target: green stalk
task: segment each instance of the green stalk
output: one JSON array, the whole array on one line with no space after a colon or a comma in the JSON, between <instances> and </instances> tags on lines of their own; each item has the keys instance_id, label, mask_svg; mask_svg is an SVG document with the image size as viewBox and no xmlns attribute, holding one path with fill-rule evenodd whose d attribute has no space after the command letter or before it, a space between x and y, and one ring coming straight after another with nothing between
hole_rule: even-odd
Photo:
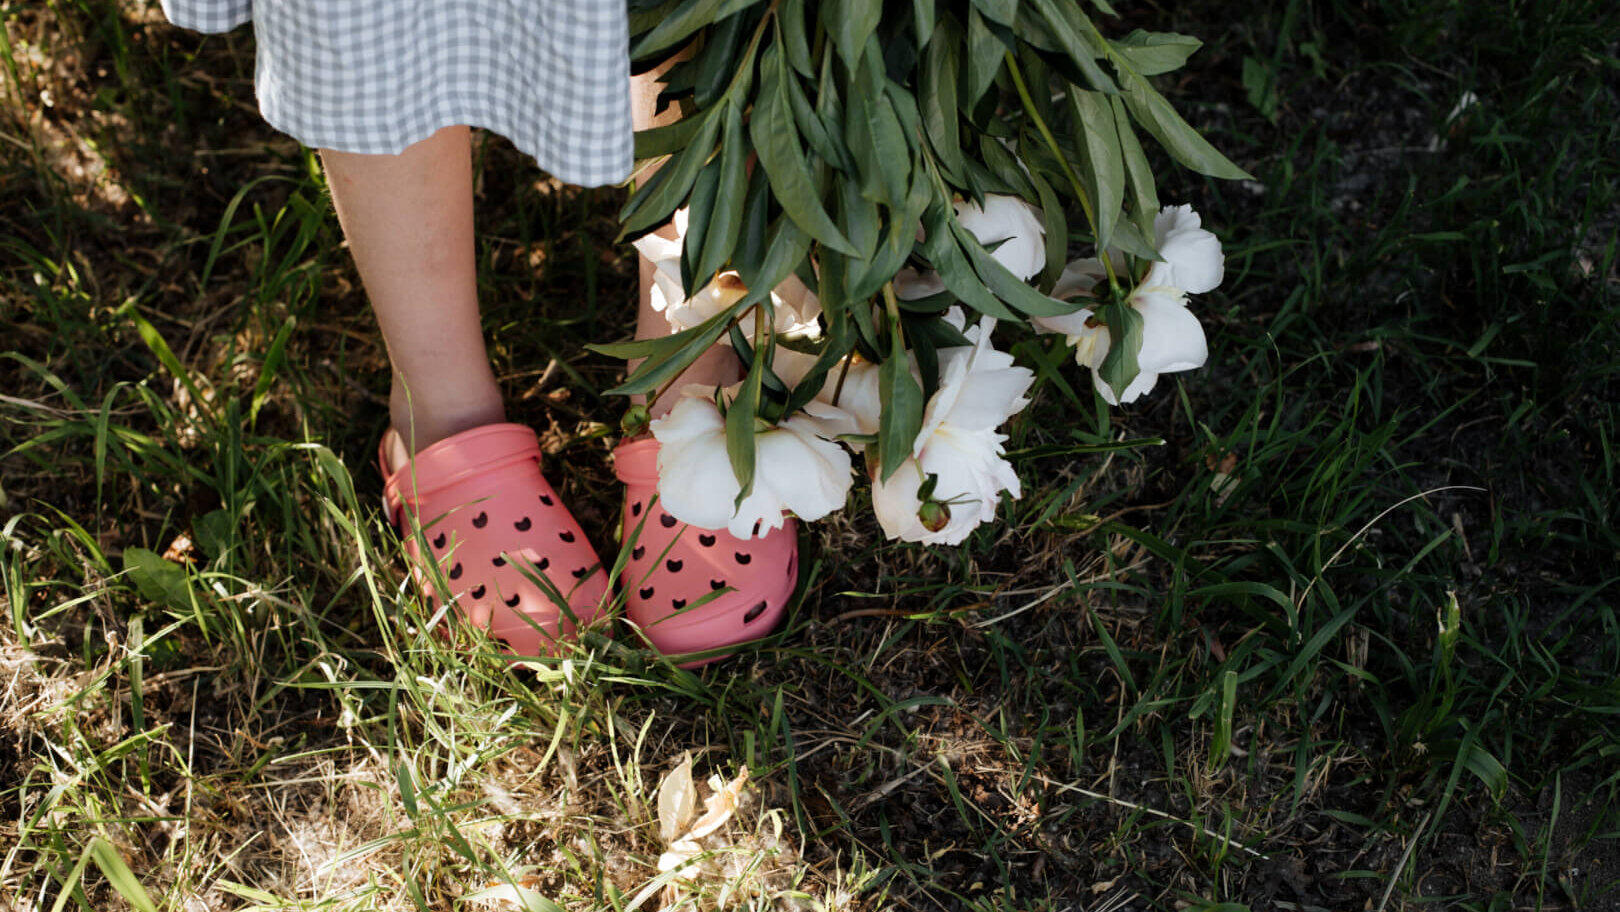
<instances>
[{"instance_id":1,"label":"green stalk","mask_svg":"<svg viewBox=\"0 0 1620 912\"><path fill-rule=\"evenodd\" d=\"M1006 62L1018 93L1028 116L1057 160L1079 201L1094 237L1098 237L1098 223L1092 202L1049 128L1035 106L1024 78L1011 51L1005 53ZM1107 251L1099 250L1098 257L1102 262L1112 288L1117 295L1120 289L1118 279Z\"/></svg>"}]
</instances>

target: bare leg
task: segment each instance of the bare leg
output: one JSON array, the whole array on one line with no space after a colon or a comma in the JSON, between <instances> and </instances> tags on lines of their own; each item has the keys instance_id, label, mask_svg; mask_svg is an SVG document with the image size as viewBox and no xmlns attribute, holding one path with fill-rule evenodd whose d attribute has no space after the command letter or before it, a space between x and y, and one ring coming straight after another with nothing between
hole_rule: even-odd
<instances>
[{"instance_id":1,"label":"bare leg","mask_svg":"<svg viewBox=\"0 0 1620 912\"><path fill-rule=\"evenodd\" d=\"M485 348L477 301L470 138L467 127L448 127L396 155L364 155L326 150L321 153L336 211L379 323L392 365L391 418L403 446L398 459L461 431L504 420L504 408Z\"/></svg>"},{"instance_id":2,"label":"bare leg","mask_svg":"<svg viewBox=\"0 0 1620 912\"><path fill-rule=\"evenodd\" d=\"M676 403L681 386L688 384L715 386L731 384L742 377L740 361L730 347L717 345L705 353L670 386L670 392L649 405L649 412L654 418L664 414ZM679 119L679 112L670 109L660 113L655 110L662 71L653 71L632 78L632 110L635 128L639 130L670 123ZM670 335L670 327L663 315L651 307L651 293L655 269L650 261L638 255L640 270L639 296L635 339L644 339ZM666 225L656 232L667 239L676 237L673 225ZM636 176L641 180L647 180L653 172L649 171ZM641 362L633 361L628 366L632 371Z\"/></svg>"}]
</instances>

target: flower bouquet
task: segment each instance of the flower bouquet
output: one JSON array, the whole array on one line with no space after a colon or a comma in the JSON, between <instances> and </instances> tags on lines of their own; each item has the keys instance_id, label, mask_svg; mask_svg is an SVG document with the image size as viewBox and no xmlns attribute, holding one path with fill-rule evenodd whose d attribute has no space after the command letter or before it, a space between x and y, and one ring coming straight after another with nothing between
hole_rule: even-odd
<instances>
[{"instance_id":1,"label":"flower bouquet","mask_svg":"<svg viewBox=\"0 0 1620 912\"><path fill-rule=\"evenodd\" d=\"M880 525L891 538L955 545L994 514L1001 493L1020 494L998 427L1025 406L1034 374L991 344L998 323L1062 334L1108 403L1130 402L1152 389L1159 374L1198 367L1206 358L1204 335L1186 297L1216 288L1223 274L1220 244L1188 206L1161 207L1139 133L1146 133L1183 166L1223 179L1248 176L1191 128L1148 80L1181 67L1200 42L1182 35L1137 31L1110 37L1075 0L631 0L633 66L667 69L660 104L679 106L681 120L636 135L637 159L662 165L637 187L622 211L625 232L657 267L654 303L670 323L670 336L594 348L642 363L614 393L661 394L711 345L730 344L746 368L746 379L726 389L688 388L650 431L660 442L660 494L665 509L683 521L744 536L781 525L784 510L813 521L843 506L852 483L852 455L863 460ZM1095 255L1069 263L1070 211L1079 210ZM674 218L678 240L647 233ZM1089 0L1092 12L1115 16L1106 0ZM645 410L632 409L629 430L646 421Z\"/></svg>"}]
</instances>

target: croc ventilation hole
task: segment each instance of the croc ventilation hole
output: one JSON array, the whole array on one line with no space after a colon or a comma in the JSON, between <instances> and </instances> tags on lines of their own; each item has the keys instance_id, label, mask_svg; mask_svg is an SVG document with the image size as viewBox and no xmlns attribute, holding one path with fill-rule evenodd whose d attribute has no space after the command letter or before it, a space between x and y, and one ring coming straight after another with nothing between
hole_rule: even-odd
<instances>
[{"instance_id":1,"label":"croc ventilation hole","mask_svg":"<svg viewBox=\"0 0 1620 912\"><path fill-rule=\"evenodd\" d=\"M699 540L700 544L705 547L712 547L716 542L716 536L712 534L699 534Z\"/></svg>"},{"instance_id":2,"label":"croc ventilation hole","mask_svg":"<svg viewBox=\"0 0 1620 912\"><path fill-rule=\"evenodd\" d=\"M710 579L711 590L718 591L725 588L727 584L724 579Z\"/></svg>"},{"instance_id":3,"label":"croc ventilation hole","mask_svg":"<svg viewBox=\"0 0 1620 912\"><path fill-rule=\"evenodd\" d=\"M637 545L632 549L632 559L640 561L643 557L646 550L645 546Z\"/></svg>"},{"instance_id":4,"label":"croc ventilation hole","mask_svg":"<svg viewBox=\"0 0 1620 912\"><path fill-rule=\"evenodd\" d=\"M666 513L660 516L660 524L665 528L672 528L679 522L676 518Z\"/></svg>"},{"instance_id":5,"label":"croc ventilation hole","mask_svg":"<svg viewBox=\"0 0 1620 912\"><path fill-rule=\"evenodd\" d=\"M631 513L632 517L637 517L641 514L642 504L639 502L634 502L631 506Z\"/></svg>"},{"instance_id":6,"label":"croc ventilation hole","mask_svg":"<svg viewBox=\"0 0 1620 912\"><path fill-rule=\"evenodd\" d=\"M687 599L672 599L671 603L674 610L678 611L685 607L687 603Z\"/></svg>"},{"instance_id":7,"label":"croc ventilation hole","mask_svg":"<svg viewBox=\"0 0 1620 912\"><path fill-rule=\"evenodd\" d=\"M532 526L532 522L530 518L526 516L519 521L514 523L514 528L520 532L528 532Z\"/></svg>"},{"instance_id":8,"label":"croc ventilation hole","mask_svg":"<svg viewBox=\"0 0 1620 912\"><path fill-rule=\"evenodd\" d=\"M679 572L683 566L683 562L679 560L671 559L666 561L666 566L669 571L673 573Z\"/></svg>"},{"instance_id":9,"label":"croc ventilation hole","mask_svg":"<svg viewBox=\"0 0 1620 912\"><path fill-rule=\"evenodd\" d=\"M504 599L504 603L509 607L516 608L519 604L521 600L521 595L515 594L508 599Z\"/></svg>"},{"instance_id":10,"label":"croc ventilation hole","mask_svg":"<svg viewBox=\"0 0 1620 912\"><path fill-rule=\"evenodd\" d=\"M456 580L460 578L463 572L463 566L459 563L455 563L447 575L449 579Z\"/></svg>"},{"instance_id":11,"label":"croc ventilation hole","mask_svg":"<svg viewBox=\"0 0 1620 912\"><path fill-rule=\"evenodd\" d=\"M482 600L486 591L486 587L480 584L479 586L471 590L469 594L475 600Z\"/></svg>"},{"instance_id":12,"label":"croc ventilation hole","mask_svg":"<svg viewBox=\"0 0 1620 912\"><path fill-rule=\"evenodd\" d=\"M765 611L767 607L767 602L762 601L750 608L743 618L745 624L757 620Z\"/></svg>"},{"instance_id":13,"label":"croc ventilation hole","mask_svg":"<svg viewBox=\"0 0 1620 912\"><path fill-rule=\"evenodd\" d=\"M643 588L639 590L639 596L644 600L649 600L655 595L655 588L650 586L649 587Z\"/></svg>"},{"instance_id":14,"label":"croc ventilation hole","mask_svg":"<svg viewBox=\"0 0 1620 912\"><path fill-rule=\"evenodd\" d=\"M481 512L472 519L472 525L476 528L484 528L488 523L488 516L486 512Z\"/></svg>"},{"instance_id":15,"label":"croc ventilation hole","mask_svg":"<svg viewBox=\"0 0 1620 912\"><path fill-rule=\"evenodd\" d=\"M442 550L445 546L447 541L445 533L441 533L432 540L432 546L437 550Z\"/></svg>"},{"instance_id":16,"label":"croc ventilation hole","mask_svg":"<svg viewBox=\"0 0 1620 912\"><path fill-rule=\"evenodd\" d=\"M569 530L563 530L559 532L559 539L566 543L573 543L575 540L575 536L573 532Z\"/></svg>"},{"instance_id":17,"label":"croc ventilation hole","mask_svg":"<svg viewBox=\"0 0 1620 912\"><path fill-rule=\"evenodd\" d=\"M575 570L571 571L571 575L576 579L582 579L589 573L590 569L588 566L583 566Z\"/></svg>"},{"instance_id":18,"label":"croc ventilation hole","mask_svg":"<svg viewBox=\"0 0 1620 912\"><path fill-rule=\"evenodd\" d=\"M752 559L752 555L744 552L735 552L734 557L738 564L742 565L746 565L750 563Z\"/></svg>"},{"instance_id":19,"label":"croc ventilation hole","mask_svg":"<svg viewBox=\"0 0 1620 912\"><path fill-rule=\"evenodd\" d=\"M507 562L503 556L496 556L491 562L493 566L497 568L505 566Z\"/></svg>"},{"instance_id":20,"label":"croc ventilation hole","mask_svg":"<svg viewBox=\"0 0 1620 912\"><path fill-rule=\"evenodd\" d=\"M546 494L540 494L539 497L540 502L545 506L550 507L554 505L554 502L551 496Z\"/></svg>"},{"instance_id":21,"label":"croc ventilation hole","mask_svg":"<svg viewBox=\"0 0 1620 912\"><path fill-rule=\"evenodd\" d=\"M549 558L545 557L541 557L534 565L536 570L541 571L545 571L549 566Z\"/></svg>"}]
</instances>

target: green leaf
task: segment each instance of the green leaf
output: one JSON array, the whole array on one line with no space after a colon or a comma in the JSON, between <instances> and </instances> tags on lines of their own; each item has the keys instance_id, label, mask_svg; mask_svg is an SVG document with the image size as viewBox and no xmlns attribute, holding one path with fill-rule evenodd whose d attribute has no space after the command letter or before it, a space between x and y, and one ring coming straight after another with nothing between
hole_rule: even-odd
<instances>
[{"instance_id":1,"label":"green leaf","mask_svg":"<svg viewBox=\"0 0 1620 912\"><path fill-rule=\"evenodd\" d=\"M634 235L667 221L689 194L700 172L711 156L721 124L718 107L697 116L703 118L703 124L689 145L670 159L656 177L641 189L630 199L622 213L621 236Z\"/></svg>"},{"instance_id":2,"label":"green leaf","mask_svg":"<svg viewBox=\"0 0 1620 912\"><path fill-rule=\"evenodd\" d=\"M1138 29L1133 31L1122 39L1111 41L1112 48L1141 76L1157 75L1173 71L1182 67L1190 56L1202 46L1202 42L1192 37L1173 33L1151 32Z\"/></svg>"},{"instance_id":3,"label":"green leaf","mask_svg":"<svg viewBox=\"0 0 1620 912\"><path fill-rule=\"evenodd\" d=\"M1227 179L1253 179L1252 175L1235 165L1192 128L1145 79L1126 76L1124 100L1132 115L1177 161L1194 170L1212 177Z\"/></svg>"},{"instance_id":4,"label":"green leaf","mask_svg":"<svg viewBox=\"0 0 1620 912\"><path fill-rule=\"evenodd\" d=\"M746 167L751 151L743 126L741 113L736 105L728 103L722 138L718 185L703 244L703 254L696 273L705 283L731 258L740 236L749 189L749 178Z\"/></svg>"},{"instance_id":5,"label":"green leaf","mask_svg":"<svg viewBox=\"0 0 1620 912\"><path fill-rule=\"evenodd\" d=\"M928 27L929 23L935 22L937 18L935 0L913 0L913 21L918 43L919 51L927 46L932 35Z\"/></svg>"},{"instance_id":6,"label":"green leaf","mask_svg":"<svg viewBox=\"0 0 1620 912\"><path fill-rule=\"evenodd\" d=\"M1153 222L1160 208L1154 176L1150 165L1130 123L1123 101L1117 95L1109 98L1117 130L1120 148L1127 175L1133 204L1132 211L1135 226L1139 228L1142 236L1149 238L1154 237ZM1151 258L1158 259L1155 252Z\"/></svg>"},{"instance_id":7,"label":"green leaf","mask_svg":"<svg viewBox=\"0 0 1620 912\"><path fill-rule=\"evenodd\" d=\"M871 200L897 206L904 200L909 184L909 148L898 118L887 97L881 54L867 54L847 100L844 130L846 144L854 154L861 178L862 194Z\"/></svg>"},{"instance_id":8,"label":"green leaf","mask_svg":"<svg viewBox=\"0 0 1620 912\"><path fill-rule=\"evenodd\" d=\"M961 98L963 110L970 110L980 99L993 83L1005 62L1006 44L992 31L976 8L970 8L968 12L967 31L967 61L965 94Z\"/></svg>"},{"instance_id":9,"label":"green leaf","mask_svg":"<svg viewBox=\"0 0 1620 912\"><path fill-rule=\"evenodd\" d=\"M1068 254L1068 227L1066 214L1057 195L1040 171L1032 167L1029 177L1035 188L1042 207L1046 264L1040 276L1042 287L1050 289L1065 267Z\"/></svg>"},{"instance_id":10,"label":"green leaf","mask_svg":"<svg viewBox=\"0 0 1620 912\"><path fill-rule=\"evenodd\" d=\"M881 479L887 481L911 454L917 436L921 430L924 408L922 389L911 374L900 325L890 325L889 330L890 345L888 355L881 364L879 374L881 409L878 440Z\"/></svg>"},{"instance_id":11,"label":"green leaf","mask_svg":"<svg viewBox=\"0 0 1620 912\"><path fill-rule=\"evenodd\" d=\"M739 506L752 492L756 463L755 425L766 358L762 352L756 350L746 379L728 408L725 418L725 429L727 452L734 473L741 486L733 506Z\"/></svg>"},{"instance_id":12,"label":"green leaf","mask_svg":"<svg viewBox=\"0 0 1620 912\"><path fill-rule=\"evenodd\" d=\"M1112 108L1106 96L1074 87L1068 95L1077 127L1079 156L1082 167L1082 179L1091 193L1096 220L1096 243L1099 248L1108 248L1123 205L1126 179L1126 167Z\"/></svg>"},{"instance_id":13,"label":"green leaf","mask_svg":"<svg viewBox=\"0 0 1620 912\"><path fill-rule=\"evenodd\" d=\"M924 252L948 289L968 307L980 313L1000 319L1015 320L1020 319L1002 304L986 287L969 263L966 255L958 245L952 227L955 220L949 204L936 200L924 218L926 236L923 245Z\"/></svg>"},{"instance_id":14,"label":"green leaf","mask_svg":"<svg viewBox=\"0 0 1620 912\"><path fill-rule=\"evenodd\" d=\"M780 25L782 40L789 63L797 71L807 78L814 78L815 72L809 48L806 25L805 0L783 0L777 14L777 20Z\"/></svg>"},{"instance_id":15,"label":"green leaf","mask_svg":"<svg viewBox=\"0 0 1620 912\"><path fill-rule=\"evenodd\" d=\"M980 156L985 164L1011 194L1027 199L1035 195L1035 191L1029 180L1026 172L1007 147L998 140L988 135L980 136L978 145Z\"/></svg>"},{"instance_id":16,"label":"green leaf","mask_svg":"<svg viewBox=\"0 0 1620 912\"><path fill-rule=\"evenodd\" d=\"M883 3L872 0L825 0L820 4L822 24L852 74L857 71L868 48L868 41L874 33L882 14Z\"/></svg>"},{"instance_id":17,"label":"green leaf","mask_svg":"<svg viewBox=\"0 0 1620 912\"><path fill-rule=\"evenodd\" d=\"M957 111L956 87L961 75L961 35L950 19L942 19L933 31L935 38L923 58L922 83L919 87L919 100L922 104L922 129L952 184L960 180L952 176L962 174L962 141L961 116Z\"/></svg>"},{"instance_id":18,"label":"green leaf","mask_svg":"<svg viewBox=\"0 0 1620 912\"><path fill-rule=\"evenodd\" d=\"M916 178L903 210L890 210L882 236L870 262L857 278L852 269L848 292L851 297L858 300L864 300L872 296L904 266L916 246L916 226L921 215L927 208L932 199L932 183L926 179L920 163L913 166Z\"/></svg>"},{"instance_id":19,"label":"green leaf","mask_svg":"<svg viewBox=\"0 0 1620 912\"><path fill-rule=\"evenodd\" d=\"M1111 302L1100 308L1099 316L1108 326L1110 337L1110 348L1098 372L1118 398L1140 373L1138 359L1142 343L1142 319L1140 313L1126 303Z\"/></svg>"},{"instance_id":20,"label":"green leaf","mask_svg":"<svg viewBox=\"0 0 1620 912\"><path fill-rule=\"evenodd\" d=\"M713 346L733 318L753 303L745 298L726 310L716 314L698 326L685 330L678 334L655 339L608 345L587 345L588 349L613 357L628 358L643 357L645 361L626 381L607 392L617 395L649 394L677 375Z\"/></svg>"},{"instance_id":21,"label":"green leaf","mask_svg":"<svg viewBox=\"0 0 1620 912\"><path fill-rule=\"evenodd\" d=\"M719 20L716 25L706 31L703 48L696 58L693 101L699 110L713 106L740 71L737 61L740 51L750 41L744 27L752 24L753 17L738 13Z\"/></svg>"},{"instance_id":22,"label":"green leaf","mask_svg":"<svg viewBox=\"0 0 1620 912\"><path fill-rule=\"evenodd\" d=\"M769 296L771 291L797 269L809 253L811 240L789 217L778 217L770 234L770 239L757 271L739 269L739 274L750 293L740 303L757 301Z\"/></svg>"},{"instance_id":23,"label":"green leaf","mask_svg":"<svg viewBox=\"0 0 1620 912\"><path fill-rule=\"evenodd\" d=\"M177 610L189 611L191 607L191 595L187 571L182 565L166 560L151 550L138 547L125 548L123 555L124 570L142 597L152 603Z\"/></svg>"},{"instance_id":24,"label":"green leaf","mask_svg":"<svg viewBox=\"0 0 1620 912\"><path fill-rule=\"evenodd\" d=\"M723 0L688 0L659 22L652 30L638 40L630 50L630 59L637 60L667 49L689 37L699 29L714 22Z\"/></svg>"},{"instance_id":25,"label":"green leaf","mask_svg":"<svg viewBox=\"0 0 1620 912\"><path fill-rule=\"evenodd\" d=\"M638 160L656 158L675 153L689 146L706 121L705 114L681 119L666 125L636 132L634 138L634 155Z\"/></svg>"},{"instance_id":26,"label":"green leaf","mask_svg":"<svg viewBox=\"0 0 1620 912\"><path fill-rule=\"evenodd\" d=\"M217 559L227 552L235 540L235 528L230 513L223 509L216 509L196 518L192 523L192 534L198 548L211 559Z\"/></svg>"},{"instance_id":27,"label":"green leaf","mask_svg":"<svg viewBox=\"0 0 1620 912\"><path fill-rule=\"evenodd\" d=\"M148 348L175 380L183 385L190 395L194 405L206 414L211 415L212 409L206 397L156 328L136 310L133 298L120 309L134 324L141 338Z\"/></svg>"},{"instance_id":28,"label":"green leaf","mask_svg":"<svg viewBox=\"0 0 1620 912\"><path fill-rule=\"evenodd\" d=\"M121 897L139 912L156 912L156 907L141 883L117 850L100 836L91 838L88 848L89 854L108 882Z\"/></svg>"},{"instance_id":29,"label":"green leaf","mask_svg":"<svg viewBox=\"0 0 1620 912\"><path fill-rule=\"evenodd\" d=\"M806 232L827 247L852 255L855 250L830 218L822 205L794 127L784 81L787 77L783 57L779 47L773 44L765 53L762 63L762 80L749 125L752 139L759 158L759 166L766 171L774 194L790 217Z\"/></svg>"},{"instance_id":30,"label":"green leaf","mask_svg":"<svg viewBox=\"0 0 1620 912\"><path fill-rule=\"evenodd\" d=\"M1016 19L1018 8L1018 0L972 0L972 7L989 19L1006 26L1011 26Z\"/></svg>"},{"instance_id":31,"label":"green leaf","mask_svg":"<svg viewBox=\"0 0 1620 912\"><path fill-rule=\"evenodd\" d=\"M743 277L757 275L763 263L769 239L769 208L770 196L768 179L763 170L756 168L750 176L744 206L743 227L733 257L733 265Z\"/></svg>"},{"instance_id":32,"label":"green leaf","mask_svg":"<svg viewBox=\"0 0 1620 912\"><path fill-rule=\"evenodd\" d=\"M264 362L252 395L249 413L249 423L254 425L261 409L268 397L275 377L284 359L285 351L289 339L296 326L296 317L290 314L284 321L265 353Z\"/></svg>"},{"instance_id":33,"label":"green leaf","mask_svg":"<svg viewBox=\"0 0 1620 912\"><path fill-rule=\"evenodd\" d=\"M1094 28L1088 19L1073 0L1029 0L1046 22L1053 36L1070 59L1076 64L1095 90L1110 94L1120 91L1115 83L1097 64L1097 59L1105 56L1105 50L1096 43Z\"/></svg>"},{"instance_id":34,"label":"green leaf","mask_svg":"<svg viewBox=\"0 0 1620 912\"><path fill-rule=\"evenodd\" d=\"M813 152L825 162L843 172L852 174L856 173L856 164L838 134L832 132L822 117L811 105L799 80L789 74L785 80L788 90L788 96L796 123Z\"/></svg>"},{"instance_id":35,"label":"green leaf","mask_svg":"<svg viewBox=\"0 0 1620 912\"><path fill-rule=\"evenodd\" d=\"M1049 316L1068 314L1080 309L1078 305L1055 300L1043 294L1013 274L990 254L974 236L953 219L950 228L956 233L957 240L966 251L973 266L983 281L996 296L1018 310L1030 315Z\"/></svg>"},{"instance_id":36,"label":"green leaf","mask_svg":"<svg viewBox=\"0 0 1620 912\"><path fill-rule=\"evenodd\" d=\"M689 195L687 231L682 245L681 266L682 285L689 297L706 285L706 279L698 271L699 261L702 257L708 224L713 214L720 179L721 157L717 156L710 159L700 172Z\"/></svg>"}]
</instances>

